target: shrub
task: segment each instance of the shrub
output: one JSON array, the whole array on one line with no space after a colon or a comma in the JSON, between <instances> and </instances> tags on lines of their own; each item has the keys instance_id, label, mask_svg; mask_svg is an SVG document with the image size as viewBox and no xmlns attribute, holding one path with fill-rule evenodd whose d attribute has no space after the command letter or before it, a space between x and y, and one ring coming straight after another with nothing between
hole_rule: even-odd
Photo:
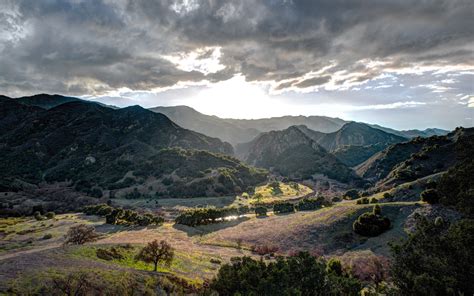
<instances>
[{"instance_id":1,"label":"shrub","mask_svg":"<svg viewBox=\"0 0 474 296\"><path fill-rule=\"evenodd\" d=\"M378 199L374 197L370 200L370 203L378 203Z\"/></svg>"},{"instance_id":2,"label":"shrub","mask_svg":"<svg viewBox=\"0 0 474 296\"><path fill-rule=\"evenodd\" d=\"M420 196L422 201L426 202L430 204L435 204L439 202L440 198L438 194L437 190L433 189L427 189L423 191Z\"/></svg>"},{"instance_id":3,"label":"shrub","mask_svg":"<svg viewBox=\"0 0 474 296\"><path fill-rule=\"evenodd\" d=\"M369 199L365 197L363 198L362 198L356 201L357 204L369 204Z\"/></svg>"},{"instance_id":4,"label":"shrub","mask_svg":"<svg viewBox=\"0 0 474 296\"><path fill-rule=\"evenodd\" d=\"M51 219L55 218L55 213L53 212L47 212L45 215L47 219Z\"/></svg>"},{"instance_id":5,"label":"shrub","mask_svg":"<svg viewBox=\"0 0 474 296\"><path fill-rule=\"evenodd\" d=\"M104 249L100 248L96 250L96 256L101 259L109 261L116 259L118 259L119 260L124 258L123 254L120 252L118 248L113 247L109 249Z\"/></svg>"},{"instance_id":6,"label":"shrub","mask_svg":"<svg viewBox=\"0 0 474 296\"><path fill-rule=\"evenodd\" d=\"M318 199L309 198L301 200L297 205L297 209L300 211L309 210L314 210L319 208L322 206L322 202Z\"/></svg>"},{"instance_id":7,"label":"shrub","mask_svg":"<svg viewBox=\"0 0 474 296\"><path fill-rule=\"evenodd\" d=\"M273 206L273 209L274 213L278 214L281 213L290 213L295 211L294 205L290 203L278 203Z\"/></svg>"},{"instance_id":8,"label":"shrub","mask_svg":"<svg viewBox=\"0 0 474 296\"><path fill-rule=\"evenodd\" d=\"M86 224L81 224L79 225L70 227L66 235L66 241L65 239L64 245L72 244L75 245L80 245L97 240L99 236L95 231L95 230L94 226L84 225Z\"/></svg>"},{"instance_id":9,"label":"shrub","mask_svg":"<svg viewBox=\"0 0 474 296\"><path fill-rule=\"evenodd\" d=\"M45 217L41 215L39 211L37 211L34 213L34 217L37 221L41 221L46 219Z\"/></svg>"},{"instance_id":10,"label":"shrub","mask_svg":"<svg viewBox=\"0 0 474 296\"><path fill-rule=\"evenodd\" d=\"M361 235L371 237L373 236L377 236L389 229L391 224L389 218L381 216L381 212L380 208L377 204L372 211L374 212L367 212L362 214L358 218L353 224L353 231Z\"/></svg>"},{"instance_id":11,"label":"shrub","mask_svg":"<svg viewBox=\"0 0 474 296\"><path fill-rule=\"evenodd\" d=\"M48 233L49 234L45 234L42 239L45 240L51 239L53 236L52 234Z\"/></svg>"},{"instance_id":12,"label":"shrub","mask_svg":"<svg viewBox=\"0 0 474 296\"><path fill-rule=\"evenodd\" d=\"M343 274L342 265L339 259L331 258L326 264L326 271L329 273L336 274L334 275L340 276Z\"/></svg>"},{"instance_id":13,"label":"shrub","mask_svg":"<svg viewBox=\"0 0 474 296\"><path fill-rule=\"evenodd\" d=\"M356 199L360 197L359 193L356 189L353 189L346 191L343 196L346 199Z\"/></svg>"},{"instance_id":14,"label":"shrub","mask_svg":"<svg viewBox=\"0 0 474 296\"><path fill-rule=\"evenodd\" d=\"M388 199L389 200L393 198L393 197L390 193L386 192L383 194L383 198L386 199Z\"/></svg>"},{"instance_id":15,"label":"shrub","mask_svg":"<svg viewBox=\"0 0 474 296\"><path fill-rule=\"evenodd\" d=\"M267 216L267 208L265 207L256 207L255 209L255 213L257 217L266 216Z\"/></svg>"},{"instance_id":16,"label":"shrub","mask_svg":"<svg viewBox=\"0 0 474 296\"><path fill-rule=\"evenodd\" d=\"M276 246L270 245L266 245L255 245L251 247L251 251L261 256L267 255L271 255L273 256L275 252L277 252L279 248Z\"/></svg>"}]
</instances>

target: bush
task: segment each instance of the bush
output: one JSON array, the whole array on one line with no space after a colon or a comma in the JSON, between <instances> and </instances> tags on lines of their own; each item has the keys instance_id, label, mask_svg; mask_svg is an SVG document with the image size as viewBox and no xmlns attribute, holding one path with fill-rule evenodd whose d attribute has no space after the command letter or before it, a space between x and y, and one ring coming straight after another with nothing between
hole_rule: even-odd
<instances>
[{"instance_id":1,"label":"bush","mask_svg":"<svg viewBox=\"0 0 474 296\"><path fill-rule=\"evenodd\" d=\"M343 196L346 199L356 199L360 197L359 193L356 189L353 189L346 191Z\"/></svg>"},{"instance_id":2,"label":"bush","mask_svg":"<svg viewBox=\"0 0 474 296\"><path fill-rule=\"evenodd\" d=\"M45 234L42 239L45 240L51 239L53 236L54 235L47 233L49 234Z\"/></svg>"},{"instance_id":3,"label":"bush","mask_svg":"<svg viewBox=\"0 0 474 296\"><path fill-rule=\"evenodd\" d=\"M437 190L433 189L427 189L423 191L420 196L422 201L426 202L430 204L435 204L439 202L440 198L440 197L438 194Z\"/></svg>"},{"instance_id":4,"label":"bush","mask_svg":"<svg viewBox=\"0 0 474 296\"><path fill-rule=\"evenodd\" d=\"M267 216L267 208L265 207L256 207L255 209L255 213L257 217L266 216Z\"/></svg>"},{"instance_id":5,"label":"bush","mask_svg":"<svg viewBox=\"0 0 474 296\"><path fill-rule=\"evenodd\" d=\"M300 201L297 205L297 209L300 211L310 210L314 210L319 208L322 206L322 202L318 199L308 198Z\"/></svg>"},{"instance_id":6,"label":"bush","mask_svg":"<svg viewBox=\"0 0 474 296\"><path fill-rule=\"evenodd\" d=\"M34 213L34 217L37 221L41 221L46 219L45 217L41 215L39 211L37 211Z\"/></svg>"},{"instance_id":7,"label":"bush","mask_svg":"<svg viewBox=\"0 0 474 296\"><path fill-rule=\"evenodd\" d=\"M47 212L45 215L45 216L47 219L51 219L55 218L55 213L53 212Z\"/></svg>"},{"instance_id":8,"label":"bush","mask_svg":"<svg viewBox=\"0 0 474 296\"><path fill-rule=\"evenodd\" d=\"M370 203L375 204L373 203L378 203L378 199L374 197L370 200Z\"/></svg>"},{"instance_id":9,"label":"bush","mask_svg":"<svg viewBox=\"0 0 474 296\"><path fill-rule=\"evenodd\" d=\"M389 218L381 216L381 208L377 205L373 208L373 212L367 212L362 214L358 218L353 224L353 229L356 233L361 235L370 237L377 236L389 229L391 224Z\"/></svg>"},{"instance_id":10,"label":"bush","mask_svg":"<svg viewBox=\"0 0 474 296\"><path fill-rule=\"evenodd\" d=\"M251 251L261 256L268 255L272 255L272 256L277 252L279 248L277 246L267 245L255 245L251 247Z\"/></svg>"},{"instance_id":11,"label":"bush","mask_svg":"<svg viewBox=\"0 0 474 296\"><path fill-rule=\"evenodd\" d=\"M390 193L386 192L383 194L383 198L386 199L388 199L389 200L393 198L393 197Z\"/></svg>"},{"instance_id":12,"label":"bush","mask_svg":"<svg viewBox=\"0 0 474 296\"><path fill-rule=\"evenodd\" d=\"M277 214L282 213L290 213L295 211L294 205L290 203L278 203L273 206L273 212Z\"/></svg>"},{"instance_id":13,"label":"bush","mask_svg":"<svg viewBox=\"0 0 474 296\"><path fill-rule=\"evenodd\" d=\"M101 259L109 261L116 259L118 259L119 260L124 258L123 254L120 252L118 248L114 247L113 247L109 249L104 249L100 248L96 250L96 256Z\"/></svg>"},{"instance_id":14,"label":"bush","mask_svg":"<svg viewBox=\"0 0 474 296\"><path fill-rule=\"evenodd\" d=\"M358 202L355 203L360 204L369 204L369 199L365 197L363 198L362 198L356 201Z\"/></svg>"}]
</instances>

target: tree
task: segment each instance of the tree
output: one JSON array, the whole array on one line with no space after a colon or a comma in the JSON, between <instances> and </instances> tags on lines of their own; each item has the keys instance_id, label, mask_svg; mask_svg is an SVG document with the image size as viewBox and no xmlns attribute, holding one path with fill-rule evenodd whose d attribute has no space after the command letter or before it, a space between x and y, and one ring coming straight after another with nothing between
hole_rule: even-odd
<instances>
[{"instance_id":1,"label":"tree","mask_svg":"<svg viewBox=\"0 0 474 296\"><path fill-rule=\"evenodd\" d=\"M392 245L393 264L391 272L393 280L400 290L400 294L405 295L474 295L474 284L472 280L474 275L474 265L472 264L474 256L474 219L465 219L451 225L444 223L438 224L421 217L417 222L417 230L399 245Z\"/></svg>"},{"instance_id":2,"label":"tree","mask_svg":"<svg viewBox=\"0 0 474 296\"><path fill-rule=\"evenodd\" d=\"M344 195L342 196L346 199L356 199L360 197L359 193L356 189L352 189L347 191L346 191Z\"/></svg>"},{"instance_id":3,"label":"tree","mask_svg":"<svg viewBox=\"0 0 474 296\"><path fill-rule=\"evenodd\" d=\"M138 254L135 259L148 263L154 263L154 270L156 273L157 269L158 263L162 262L165 266L170 266L174 257L174 249L167 242L163 240L159 242L156 240L148 243Z\"/></svg>"},{"instance_id":4,"label":"tree","mask_svg":"<svg viewBox=\"0 0 474 296\"><path fill-rule=\"evenodd\" d=\"M435 204L439 202L440 198L438 194L437 190L433 189L427 189L423 191L420 196L422 201L426 202L430 204Z\"/></svg>"},{"instance_id":5,"label":"tree","mask_svg":"<svg viewBox=\"0 0 474 296\"><path fill-rule=\"evenodd\" d=\"M226 264L221 267L217 275L210 285L211 289L221 295L358 295L361 288L360 282L353 278L335 273L329 273L326 269L326 265L324 261L318 258L312 256L306 252L301 252L295 256L285 257L277 257L276 260L267 264L262 260L258 260L248 257L241 257L232 258L230 264Z\"/></svg>"},{"instance_id":6,"label":"tree","mask_svg":"<svg viewBox=\"0 0 474 296\"><path fill-rule=\"evenodd\" d=\"M75 245L80 245L97 240L99 238L99 234L96 233L95 230L94 226L84 225L86 224L81 224L79 225L70 227L65 237L66 239L64 243L66 245L70 244Z\"/></svg>"},{"instance_id":7,"label":"tree","mask_svg":"<svg viewBox=\"0 0 474 296\"><path fill-rule=\"evenodd\" d=\"M353 224L353 228L354 232L364 236L377 236L389 229L391 224L390 220L388 218L381 215L381 209L379 205L375 205L372 212L367 212L362 214L358 218Z\"/></svg>"},{"instance_id":8,"label":"tree","mask_svg":"<svg viewBox=\"0 0 474 296\"><path fill-rule=\"evenodd\" d=\"M257 217L260 217L267 216L267 208L263 207L256 207L255 209L255 213Z\"/></svg>"}]
</instances>

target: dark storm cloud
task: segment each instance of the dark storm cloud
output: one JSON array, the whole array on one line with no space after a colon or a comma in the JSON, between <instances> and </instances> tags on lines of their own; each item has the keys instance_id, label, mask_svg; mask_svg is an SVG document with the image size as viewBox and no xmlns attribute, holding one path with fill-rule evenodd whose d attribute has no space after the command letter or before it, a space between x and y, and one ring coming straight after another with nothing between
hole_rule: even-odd
<instances>
[{"instance_id":1,"label":"dark storm cloud","mask_svg":"<svg viewBox=\"0 0 474 296\"><path fill-rule=\"evenodd\" d=\"M123 87L142 89L171 86L180 81L200 81L204 79L214 82L227 79L240 72L250 81L272 81L293 80L280 83L277 88L318 86L329 82L331 76L335 85L362 82L378 76L387 68L396 69L418 64L449 66L472 63L474 31L474 2L469 0L397 1L287 0L238 0L230 1L208 0L163 1L149 0L128 1L124 0L16 1L8 0L0 4L0 89L5 93L37 92L42 91L75 94L92 94ZM205 47L221 47L220 63L226 68L213 73L204 74L196 70L184 70L164 57ZM212 56L212 50L205 50L196 59L205 59ZM318 72L321 76L304 80L305 74ZM384 61L374 67L368 61ZM345 71L343 76L333 74Z\"/></svg>"}]
</instances>

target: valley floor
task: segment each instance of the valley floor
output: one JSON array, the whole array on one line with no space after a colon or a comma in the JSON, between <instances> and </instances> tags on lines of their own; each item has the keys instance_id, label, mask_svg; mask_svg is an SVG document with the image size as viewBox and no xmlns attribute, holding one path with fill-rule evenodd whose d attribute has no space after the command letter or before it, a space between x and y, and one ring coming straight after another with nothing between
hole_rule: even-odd
<instances>
[{"instance_id":1,"label":"valley floor","mask_svg":"<svg viewBox=\"0 0 474 296\"><path fill-rule=\"evenodd\" d=\"M168 241L176 250L175 260L169 268L160 268L161 272L182 278L191 284L201 285L204 280L214 277L221 264L228 262L234 256L258 256L249 251L256 246L270 246L275 248L279 254L290 254L304 249L316 255L355 257L363 253L364 257L372 255L388 256L387 242L400 239L406 235L404 228L408 216L416 209L426 205L411 201L403 202L380 203L383 212L392 222L392 229L377 237L366 238L353 233L351 224L363 212L370 211L373 205L357 205L355 201L344 201L327 208L311 211L303 211L290 214L275 215L271 213L267 218L257 218L252 213L236 220L196 227L178 225L168 222L159 227L128 227L105 224L105 219L81 214L72 214L58 215L51 220L39 221L29 218L18 218L0 219L0 234L2 238L0 245L0 291L15 283L32 281L39 276L65 270L74 270L85 268L112 270L127 270L133 272L150 272L152 265L136 262L133 258L139 247L155 239ZM64 234L70 226L83 223L94 225L103 238L92 244L72 247L62 247ZM125 259L108 261L97 258L95 251L99 248L108 248L112 246L126 246L131 245ZM46 234L51 234L48 240Z\"/></svg>"}]
</instances>

